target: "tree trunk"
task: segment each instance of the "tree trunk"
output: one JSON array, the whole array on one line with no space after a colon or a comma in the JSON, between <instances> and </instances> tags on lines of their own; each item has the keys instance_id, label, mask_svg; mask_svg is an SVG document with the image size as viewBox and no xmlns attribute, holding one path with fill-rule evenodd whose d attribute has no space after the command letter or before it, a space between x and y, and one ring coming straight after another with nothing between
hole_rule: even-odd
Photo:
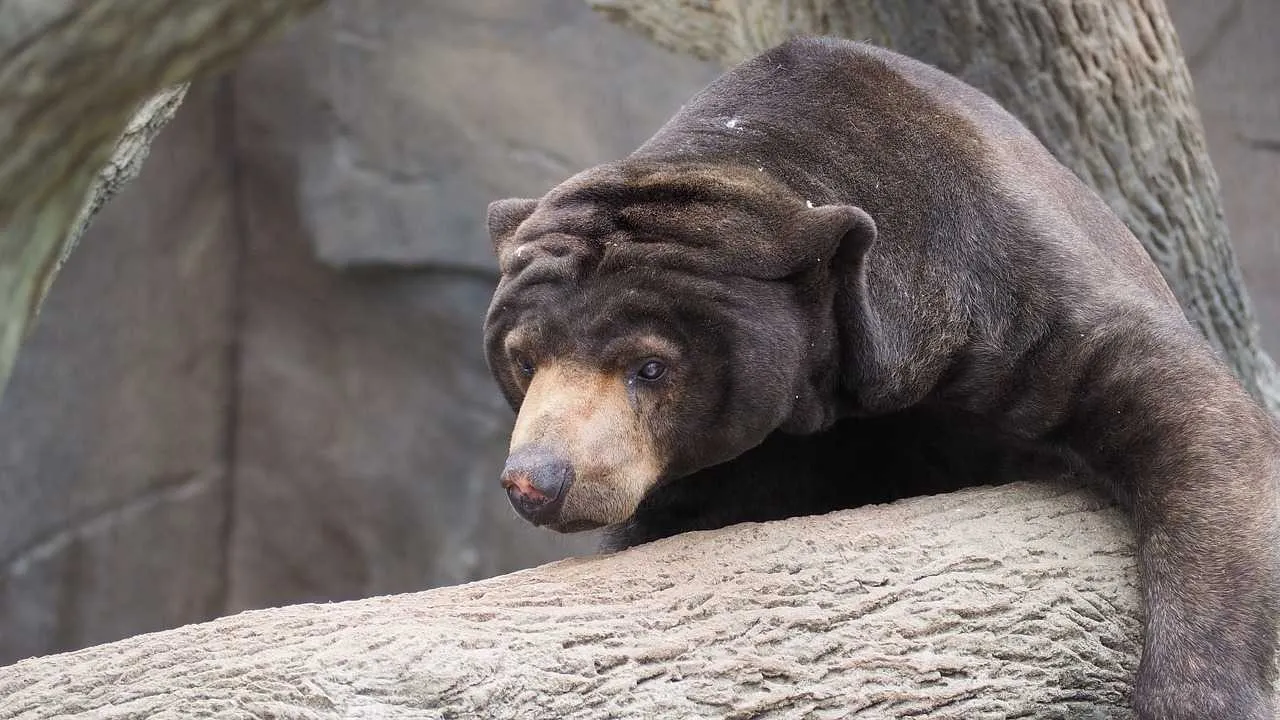
<instances>
[{"instance_id":1,"label":"tree trunk","mask_svg":"<svg viewBox=\"0 0 1280 720\"><path fill-rule=\"evenodd\" d=\"M0 390L9 375L16 352L55 273L98 207L137 170L150 141L176 109L187 80L220 69L246 47L274 28L319 4L321 0L211 0L191 3L172 0L113 0L99 3L76 0L0 0L0 135L5 141L0 157Z\"/></svg>"},{"instance_id":2,"label":"tree trunk","mask_svg":"<svg viewBox=\"0 0 1280 720\"><path fill-rule=\"evenodd\" d=\"M1127 697L1139 647L1140 615L1129 530L1122 515L1089 493L1048 484L1018 483L805 518L683 535L610 556L569 560L485 581L409 595L257 611L0 669L0 716L17 720L106 717L491 718L729 717L832 718L1131 717Z\"/></svg>"},{"instance_id":3,"label":"tree trunk","mask_svg":"<svg viewBox=\"0 0 1280 720\"><path fill-rule=\"evenodd\" d=\"M987 92L1020 118L1059 160L1071 168L1119 214L1155 259L1188 315L1240 377L1245 386L1274 413L1280 413L1280 378L1260 342L1258 325L1229 241L1217 177L1210 162L1189 75L1168 11L1159 0L743 0L587 0L614 20L644 33L665 47L730 64L754 55L794 34L813 33L868 40L932 64Z\"/></svg>"}]
</instances>

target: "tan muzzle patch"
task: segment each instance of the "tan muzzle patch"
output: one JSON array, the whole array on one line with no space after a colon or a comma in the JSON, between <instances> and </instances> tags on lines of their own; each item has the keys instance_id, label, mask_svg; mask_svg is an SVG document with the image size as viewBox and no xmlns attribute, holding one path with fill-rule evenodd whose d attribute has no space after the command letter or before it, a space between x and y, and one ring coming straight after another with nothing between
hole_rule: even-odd
<instances>
[{"instance_id":1,"label":"tan muzzle patch","mask_svg":"<svg viewBox=\"0 0 1280 720\"><path fill-rule=\"evenodd\" d=\"M522 403L512 435L510 447L511 452L532 445L541 446L568 462L573 470L574 481L566 491L558 520L547 525L567 527L600 526L622 522L632 515L644 495L657 481L662 465L656 456L650 435L644 428L628 398L623 376L565 363L538 367Z\"/></svg>"}]
</instances>

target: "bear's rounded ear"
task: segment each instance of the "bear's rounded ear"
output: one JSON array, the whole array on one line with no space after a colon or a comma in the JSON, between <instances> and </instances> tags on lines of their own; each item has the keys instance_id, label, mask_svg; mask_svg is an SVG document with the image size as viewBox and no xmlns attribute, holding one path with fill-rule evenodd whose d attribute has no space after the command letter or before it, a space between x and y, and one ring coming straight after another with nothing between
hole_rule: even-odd
<instances>
[{"instance_id":1,"label":"bear's rounded ear","mask_svg":"<svg viewBox=\"0 0 1280 720\"><path fill-rule=\"evenodd\" d=\"M509 198L492 202L488 205L487 214L487 227L495 253L500 254L502 245L512 237L519 225L533 213L539 201L535 199L517 198Z\"/></svg>"},{"instance_id":2,"label":"bear's rounded ear","mask_svg":"<svg viewBox=\"0 0 1280 720\"><path fill-rule=\"evenodd\" d=\"M799 214L796 243L806 251L793 254L797 264L791 268L791 272L799 272L821 263L830 263L838 257L843 261L860 262L875 241L877 234L875 223L869 214L854 205L828 205L806 208Z\"/></svg>"}]
</instances>

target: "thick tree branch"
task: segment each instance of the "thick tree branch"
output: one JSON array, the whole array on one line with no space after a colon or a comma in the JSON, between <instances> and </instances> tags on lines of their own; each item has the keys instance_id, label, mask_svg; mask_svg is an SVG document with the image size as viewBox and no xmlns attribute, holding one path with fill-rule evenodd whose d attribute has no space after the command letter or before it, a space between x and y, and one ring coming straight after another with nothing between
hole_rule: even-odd
<instances>
[{"instance_id":1,"label":"thick tree branch","mask_svg":"<svg viewBox=\"0 0 1280 720\"><path fill-rule=\"evenodd\" d=\"M257 611L0 669L0 716L16 719L173 717L421 718L426 717L756 717L773 709L783 717L1047 717L1125 718L1140 625L1129 528L1121 515L1088 493L1045 484L1018 484L923 498L823 516L684 535L611 556L570 560L476 583L410 595Z\"/></svg>"},{"instance_id":2,"label":"thick tree branch","mask_svg":"<svg viewBox=\"0 0 1280 720\"><path fill-rule=\"evenodd\" d=\"M83 205L63 243L54 271L44 278L45 285L39 291L40 298L47 294L48 286L87 229L93 217L126 184L137 176L150 150L151 143L177 112L189 86L185 83L162 91L145 101L129 121L104 167L98 173L91 184Z\"/></svg>"},{"instance_id":3,"label":"thick tree branch","mask_svg":"<svg viewBox=\"0 0 1280 720\"><path fill-rule=\"evenodd\" d=\"M754 55L795 33L829 34L874 42L936 65L991 94L1020 119L1119 214L1154 257L1188 315L1233 368L1249 390L1280 414L1280 377L1261 345L1258 325L1229 241L1217 177L1210 162L1190 78L1169 14L1160 0L944 0L588 0L589 4L617 22L640 31L664 47L729 64Z\"/></svg>"},{"instance_id":4,"label":"thick tree branch","mask_svg":"<svg viewBox=\"0 0 1280 720\"><path fill-rule=\"evenodd\" d=\"M0 138L4 138L4 152L0 153L0 387L7 379L17 350L62 259L71 249L91 214L112 191L111 183L129 174L130 161L100 177L103 166L130 155L135 158L180 99L180 91L170 90L151 103L143 102L165 88L174 88L201 74L216 71L266 33L319 4L321 0L216 0L194 3L171 0L115 0L96 4L69 0L0 0Z\"/></svg>"}]
</instances>

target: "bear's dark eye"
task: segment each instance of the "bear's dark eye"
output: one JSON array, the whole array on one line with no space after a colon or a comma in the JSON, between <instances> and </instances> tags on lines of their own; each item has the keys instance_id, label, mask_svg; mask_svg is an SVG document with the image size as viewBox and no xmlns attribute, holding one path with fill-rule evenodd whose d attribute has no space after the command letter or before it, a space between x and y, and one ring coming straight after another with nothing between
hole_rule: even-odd
<instances>
[{"instance_id":1,"label":"bear's dark eye","mask_svg":"<svg viewBox=\"0 0 1280 720\"><path fill-rule=\"evenodd\" d=\"M527 357L519 354L515 359L517 366L522 374L531 377L534 373L536 368L533 362Z\"/></svg>"},{"instance_id":2,"label":"bear's dark eye","mask_svg":"<svg viewBox=\"0 0 1280 720\"><path fill-rule=\"evenodd\" d=\"M655 381L661 378L666 372L666 367L663 362L656 360L649 360L643 364L637 372L637 376L641 379L648 381Z\"/></svg>"}]
</instances>

